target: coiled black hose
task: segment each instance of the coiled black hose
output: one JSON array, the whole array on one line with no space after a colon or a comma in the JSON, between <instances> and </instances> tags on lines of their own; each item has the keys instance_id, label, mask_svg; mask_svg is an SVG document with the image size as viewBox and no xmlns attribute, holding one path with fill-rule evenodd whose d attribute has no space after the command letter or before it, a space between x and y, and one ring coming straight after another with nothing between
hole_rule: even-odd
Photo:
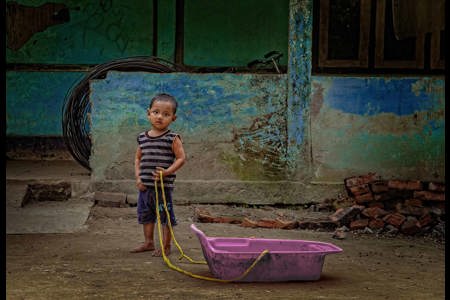
<instances>
[{"instance_id":1,"label":"coiled black hose","mask_svg":"<svg viewBox=\"0 0 450 300\"><path fill-rule=\"evenodd\" d=\"M64 100L62 115L62 121L63 139L70 153L77 162L90 171L89 158L91 153L90 122L89 81L92 79L98 79L105 78L107 72L111 70L124 71L142 71L154 73L165 73L185 71L183 67L163 59L151 56L136 56L111 61L94 67L76 84L70 88Z\"/></svg>"}]
</instances>

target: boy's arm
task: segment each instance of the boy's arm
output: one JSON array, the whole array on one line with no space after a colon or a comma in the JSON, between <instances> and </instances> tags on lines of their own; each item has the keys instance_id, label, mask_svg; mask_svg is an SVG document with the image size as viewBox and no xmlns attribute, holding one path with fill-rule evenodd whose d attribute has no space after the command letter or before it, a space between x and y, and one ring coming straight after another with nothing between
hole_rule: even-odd
<instances>
[{"instance_id":1,"label":"boy's arm","mask_svg":"<svg viewBox=\"0 0 450 300\"><path fill-rule=\"evenodd\" d=\"M158 167L156 171L163 171L163 176L167 176L172 174L174 173L183 166L186 160L186 158L182 142L179 136L178 136L174 139L172 147L175 156L175 160L173 164L168 168L164 170L164 169ZM159 172L158 174L158 178L159 176Z\"/></svg>"},{"instance_id":2,"label":"boy's arm","mask_svg":"<svg viewBox=\"0 0 450 300\"><path fill-rule=\"evenodd\" d=\"M135 162L134 164L135 170L136 186L141 190L145 189L145 187L142 182L140 178L140 163L142 155L142 153L140 147L138 146L136 151L135 158Z\"/></svg>"}]
</instances>

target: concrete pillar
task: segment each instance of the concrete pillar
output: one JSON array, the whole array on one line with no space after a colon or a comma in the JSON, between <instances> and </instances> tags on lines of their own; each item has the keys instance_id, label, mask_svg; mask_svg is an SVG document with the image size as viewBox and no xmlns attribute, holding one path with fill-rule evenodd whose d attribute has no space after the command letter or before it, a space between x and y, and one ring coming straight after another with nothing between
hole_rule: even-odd
<instances>
[{"instance_id":1,"label":"concrete pillar","mask_svg":"<svg viewBox=\"0 0 450 300\"><path fill-rule=\"evenodd\" d=\"M312 36L313 0L291 0L289 14L289 34L288 57L288 88L287 107L288 137L287 154L288 166L290 171L310 169L311 158L310 149L310 125L309 108L311 92L311 74L312 52Z\"/></svg>"}]
</instances>

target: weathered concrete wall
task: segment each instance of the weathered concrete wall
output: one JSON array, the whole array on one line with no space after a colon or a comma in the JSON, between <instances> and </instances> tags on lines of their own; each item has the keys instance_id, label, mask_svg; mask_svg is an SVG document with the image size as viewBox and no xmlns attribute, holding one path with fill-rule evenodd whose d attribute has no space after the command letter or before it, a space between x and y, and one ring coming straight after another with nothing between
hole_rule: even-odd
<instances>
[{"instance_id":1,"label":"weathered concrete wall","mask_svg":"<svg viewBox=\"0 0 450 300\"><path fill-rule=\"evenodd\" d=\"M178 118L173 124L172 129L180 133L184 140L188 161L178 174L177 182L179 187L178 201L193 202L218 202L283 203L301 198L298 193L305 188L303 183L288 183L285 170L287 128L285 115L286 111L286 75L188 74L182 73L160 74L110 72L106 79L92 82L91 86L93 147L90 162L93 172L92 177L97 189L118 190L135 193L133 167L135 150L137 146L136 139L138 133L149 128L146 111L150 98L157 93L166 92L173 94L180 102Z\"/></svg>"},{"instance_id":2,"label":"weathered concrete wall","mask_svg":"<svg viewBox=\"0 0 450 300\"><path fill-rule=\"evenodd\" d=\"M313 77L313 92L311 104L311 149L314 173L316 180L342 182L343 178L374 171L386 178L397 178L445 181L445 119L444 115L445 105L445 79L437 77L389 78L371 77L367 78L349 77L319 77Z\"/></svg>"},{"instance_id":3,"label":"weathered concrete wall","mask_svg":"<svg viewBox=\"0 0 450 300\"><path fill-rule=\"evenodd\" d=\"M180 103L178 117L172 128L183 136L189 163L178 172L178 202L238 202L263 204L286 203L295 204L322 200L328 196L335 196L345 177L376 171L385 178L391 177L430 180L444 180L444 81L440 78L418 78L396 79L345 77L313 77L311 106L307 108L310 113L310 149L311 170L297 170L305 175L300 179L289 175L287 144L289 133L286 118L288 113L287 90L287 77L282 75L190 74L183 73L155 74L110 72L105 80L96 81L91 84L93 150L90 162L93 170L93 179L98 190L115 190L134 193L133 162L137 134L149 127L145 110L152 95L165 91L176 96ZM330 181L340 184L329 186Z\"/></svg>"},{"instance_id":4,"label":"weathered concrete wall","mask_svg":"<svg viewBox=\"0 0 450 300\"><path fill-rule=\"evenodd\" d=\"M189 162L180 170L177 182L177 202L237 202L267 204L282 203L303 203L335 196L345 177L373 171L385 177L443 180L445 155L444 140L445 79L437 77L369 77L311 76L312 0L289 0L288 73L281 75L205 74L159 74L111 72L106 79L92 82L92 130L93 146L91 160L93 181L99 190L134 192L133 161L137 134L149 126L144 112L150 97L159 92L172 92L180 101L179 117L172 128L183 135ZM71 20L36 33L17 50L7 49L7 63L37 64L99 63L112 58L151 54L153 45L150 2L141 2L136 6L110 1L95 3L81 1L67 4ZM23 72L7 71L7 135L61 135L61 108L65 93L79 76L81 72ZM196 7L187 3L187 30L201 29L202 35L186 42L186 62L220 66L222 61L205 50L216 42L208 37L210 28L197 28L192 12ZM174 0L158 3L157 55L169 59L174 57ZM235 53L233 44L225 44L224 52L233 63L242 64L260 53L250 48ZM285 38L277 34L273 44L265 39L269 46L281 44ZM28 5L39 5L41 1L19 1ZM197 49L195 41L206 43L205 48ZM279 19L275 28L283 27L286 21ZM277 14L286 14L286 7L281 7ZM226 38L233 38L235 33L227 33ZM238 16L245 21L245 13Z\"/></svg>"},{"instance_id":5,"label":"weathered concrete wall","mask_svg":"<svg viewBox=\"0 0 450 300\"><path fill-rule=\"evenodd\" d=\"M191 179L222 179L257 180L275 178L283 167L283 159L285 152L286 125L284 116L286 101L286 76L280 75L189 74L188 73L164 74L109 72L106 80L99 80L91 84L93 153L90 161L96 180L133 178L134 152L137 146L136 139L139 132L151 128L145 113L151 97L163 91L174 95L180 103L177 120L173 124L172 129L180 133L186 144L189 163L184 172Z\"/></svg>"}]
</instances>

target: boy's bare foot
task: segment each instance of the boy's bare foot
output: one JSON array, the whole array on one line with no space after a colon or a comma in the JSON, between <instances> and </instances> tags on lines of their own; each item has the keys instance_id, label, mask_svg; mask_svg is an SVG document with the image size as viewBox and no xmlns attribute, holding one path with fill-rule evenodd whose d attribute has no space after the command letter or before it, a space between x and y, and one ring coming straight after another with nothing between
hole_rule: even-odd
<instances>
[{"instance_id":1,"label":"boy's bare foot","mask_svg":"<svg viewBox=\"0 0 450 300\"><path fill-rule=\"evenodd\" d=\"M145 244L145 243L140 246L136 248L131 250L130 253L138 253L147 251L151 251L155 250L155 248L154 246L150 244Z\"/></svg>"},{"instance_id":2,"label":"boy's bare foot","mask_svg":"<svg viewBox=\"0 0 450 300\"><path fill-rule=\"evenodd\" d=\"M152 254L152 256L159 257L163 256L162 255L162 253L161 249L156 249ZM170 255L170 246L169 248L165 248L165 254L166 256Z\"/></svg>"}]
</instances>

